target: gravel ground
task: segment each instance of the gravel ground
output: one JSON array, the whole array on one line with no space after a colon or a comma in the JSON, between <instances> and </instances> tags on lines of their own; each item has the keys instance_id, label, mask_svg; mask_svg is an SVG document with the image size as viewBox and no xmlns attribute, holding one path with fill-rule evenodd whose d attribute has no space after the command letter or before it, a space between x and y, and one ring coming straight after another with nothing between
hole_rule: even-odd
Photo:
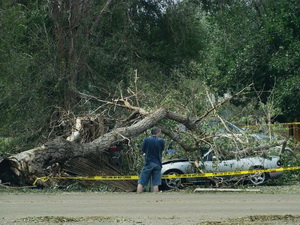
<instances>
[{"instance_id":1,"label":"gravel ground","mask_svg":"<svg viewBox=\"0 0 300 225\"><path fill-rule=\"evenodd\" d=\"M197 225L209 225L222 224L227 225L231 224L250 225L277 224L300 225L300 194L299 184L279 186L267 186L259 187L260 192L192 192L196 187L190 187L180 191L166 192L156 194L152 193L137 194L133 193L89 192L78 192L44 191L39 190L26 192L22 191L0 191L0 224L6 225L53 224L78 225L89 224L102 224L106 225L119 224L129 225L134 224L149 225L153 224L157 225L161 224L168 225L174 224Z\"/></svg>"}]
</instances>

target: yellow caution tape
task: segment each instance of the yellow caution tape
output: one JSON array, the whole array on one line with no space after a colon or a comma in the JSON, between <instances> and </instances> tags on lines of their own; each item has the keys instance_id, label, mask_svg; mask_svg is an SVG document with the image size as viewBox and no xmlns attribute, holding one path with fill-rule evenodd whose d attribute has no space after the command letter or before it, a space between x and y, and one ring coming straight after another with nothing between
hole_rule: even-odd
<instances>
[{"instance_id":1,"label":"yellow caution tape","mask_svg":"<svg viewBox=\"0 0 300 225\"><path fill-rule=\"evenodd\" d=\"M282 171L300 170L300 166L296 166L294 167L279 168L269 169L262 169L250 170L240 171L218 172L201 173L185 174L162 175L162 179L166 179L185 178L189 178L210 177L226 176L239 175L244 175L258 173L263 173L268 172L272 173ZM106 175L102 176L96 176L80 177L82 176L74 177L51 177L49 176L36 178L36 179L33 184L35 186L39 180L40 181L45 182L51 179L60 180L83 180L87 181L100 180L138 180L140 176L136 175L116 176L109 176Z\"/></svg>"},{"instance_id":2,"label":"yellow caution tape","mask_svg":"<svg viewBox=\"0 0 300 225\"><path fill-rule=\"evenodd\" d=\"M247 125L241 126L244 128L258 127L263 126L276 126L291 125L300 125L300 122L292 122L288 123L277 123L267 124L269 123L263 124Z\"/></svg>"},{"instance_id":3,"label":"yellow caution tape","mask_svg":"<svg viewBox=\"0 0 300 225\"><path fill-rule=\"evenodd\" d=\"M239 171L221 172L201 173L189 174L163 175L162 177L163 179L170 178L170 179L175 178L189 178L208 177L229 176L236 175L244 175L258 173L270 172L271 173L282 171L295 170L299 170L300 168L300 166L296 166L298 167L293 167L268 169L247 170L243 171Z\"/></svg>"}]
</instances>

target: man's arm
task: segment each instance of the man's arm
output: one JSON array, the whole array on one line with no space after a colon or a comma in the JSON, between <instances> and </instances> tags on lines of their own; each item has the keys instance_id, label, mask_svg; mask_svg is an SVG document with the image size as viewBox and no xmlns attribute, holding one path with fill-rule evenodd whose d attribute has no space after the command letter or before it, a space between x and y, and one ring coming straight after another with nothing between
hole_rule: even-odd
<instances>
[{"instance_id":1,"label":"man's arm","mask_svg":"<svg viewBox=\"0 0 300 225\"><path fill-rule=\"evenodd\" d=\"M163 139L161 139L161 143L162 151L164 151L165 147L165 140Z\"/></svg>"},{"instance_id":2,"label":"man's arm","mask_svg":"<svg viewBox=\"0 0 300 225\"><path fill-rule=\"evenodd\" d=\"M141 149L143 153L146 153L146 139L144 139L142 145Z\"/></svg>"}]
</instances>

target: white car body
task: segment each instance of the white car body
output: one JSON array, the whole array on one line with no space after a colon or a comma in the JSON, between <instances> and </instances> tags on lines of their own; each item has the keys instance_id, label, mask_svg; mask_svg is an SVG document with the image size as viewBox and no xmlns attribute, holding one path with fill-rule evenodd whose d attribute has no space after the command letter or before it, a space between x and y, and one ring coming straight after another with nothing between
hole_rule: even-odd
<instances>
[{"instance_id":1,"label":"white car body","mask_svg":"<svg viewBox=\"0 0 300 225\"><path fill-rule=\"evenodd\" d=\"M281 164L280 157L274 156L266 158L260 157L249 157L238 159L221 160L217 160L211 155L213 151L210 151L209 154L204 157L206 159L202 162L199 162L199 167L195 166L194 162L189 160L181 159L170 160L163 163L162 171L162 175L175 174L183 174L200 173L199 169L204 172L227 172L248 170L255 169L268 169L281 168ZM208 181L208 178L189 178L187 179L175 178L173 179L163 179L162 183L163 189L175 189L179 188L185 182L189 183L198 182ZM246 176L254 185L259 185L264 183L270 178L275 178L280 176L284 173L281 171L275 171L277 172L259 173ZM224 179L228 179L232 176L225 176Z\"/></svg>"}]
</instances>

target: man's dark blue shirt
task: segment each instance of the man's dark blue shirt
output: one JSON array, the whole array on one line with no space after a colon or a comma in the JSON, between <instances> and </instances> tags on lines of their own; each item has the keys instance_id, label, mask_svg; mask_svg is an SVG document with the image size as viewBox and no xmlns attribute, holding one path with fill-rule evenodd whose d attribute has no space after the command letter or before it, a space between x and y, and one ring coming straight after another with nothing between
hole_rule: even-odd
<instances>
[{"instance_id":1,"label":"man's dark blue shirt","mask_svg":"<svg viewBox=\"0 0 300 225\"><path fill-rule=\"evenodd\" d=\"M162 167L162 153L164 149L165 145L165 140L155 135L154 135L144 139L142 146L142 150L145 154L145 165L149 164L150 163L154 163Z\"/></svg>"}]
</instances>

